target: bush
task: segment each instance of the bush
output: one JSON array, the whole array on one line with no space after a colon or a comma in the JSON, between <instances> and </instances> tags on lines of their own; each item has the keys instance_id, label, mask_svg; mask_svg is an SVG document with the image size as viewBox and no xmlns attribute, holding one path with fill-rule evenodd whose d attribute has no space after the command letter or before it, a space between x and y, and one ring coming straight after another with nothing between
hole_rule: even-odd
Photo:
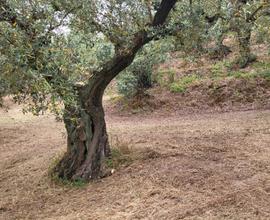
<instances>
[{"instance_id":1,"label":"bush","mask_svg":"<svg viewBox=\"0 0 270 220\"><path fill-rule=\"evenodd\" d=\"M166 39L157 42L151 43L142 50L137 56L132 64L126 70L121 73L117 79L117 88L119 93L127 97L133 96L139 93L143 93L152 86L153 82L152 75L154 66L160 63L165 61L169 56L168 52L172 50L173 46L170 40Z\"/></svg>"},{"instance_id":2,"label":"bush","mask_svg":"<svg viewBox=\"0 0 270 220\"><path fill-rule=\"evenodd\" d=\"M130 69L124 73L120 75L117 81L117 86L118 92L126 97L130 97L135 95L139 93L144 93L146 89L152 87L152 67L151 63L143 62L138 62L138 61L133 65L132 65Z\"/></svg>"},{"instance_id":3,"label":"bush","mask_svg":"<svg viewBox=\"0 0 270 220\"><path fill-rule=\"evenodd\" d=\"M117 80L117 86L118 92L126 97L130 97L134 95L136 93L137 89L137 80L136 76L129 72L120 75Z\"/></svg>"}]
</instances>

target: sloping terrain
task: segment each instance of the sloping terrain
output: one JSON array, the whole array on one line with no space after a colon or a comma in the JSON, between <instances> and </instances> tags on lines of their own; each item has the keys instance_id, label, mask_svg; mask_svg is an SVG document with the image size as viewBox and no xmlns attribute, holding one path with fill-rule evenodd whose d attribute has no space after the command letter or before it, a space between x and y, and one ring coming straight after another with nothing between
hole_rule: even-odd
<instances>
[{"instance_id":1,"label":"sloping terrain","mask_svg":"<svg viewBox=\"0 0 270 220\"><path fill-rule=\"evenodd\" d=\"M127 99L117 96L115 91L111 100L110 108L113 113L126 115L137 113L152 114L152 112L164 112L165 109L167 114L180 114L204 112L220 112L270 109L270 64L269 47L265 44L257 44L253 41L251 49L258 59L245 68L241 69L234 68L233 64L238 54L238 45L232 37L225 40L226 45L232 49L232 53L220 60L212 59L209 55L205 54L200 56L189 56L182 52L176 52L171 54L171 59L155 68L152 77L154 83L153 88L149 89L146 96L136 97ZM112 82L111 91L116 90L115 86ZM112 97L112 94L107 95Z\"/></svg>"},{"instance_id":2,"label":"sloping terrain","mask_svg":"<svg viewBox=\"0 0 270 220\"><path fill-rule=\"evenodd\" d=\"M121 167L111 176L78 188L58 185L51 182L47 175L48 169L54 158L65 150L65 131L62 123L56 122L52 116L35 117L27 115L22 115L17 106L13 105L8 113L1 110L0 120L0 219L6 220L21 219L61 219L65 220L78 219L205 219L270 219L270 110L260 110L226 113L177 115L165 117L161 114L145 116L137 115L122 117L109 113L107 117L109 131L112 144L123 143L133 151L145 149L151 150L156 153L135 161L129 167Z\"/></svg>"}]
</instances>

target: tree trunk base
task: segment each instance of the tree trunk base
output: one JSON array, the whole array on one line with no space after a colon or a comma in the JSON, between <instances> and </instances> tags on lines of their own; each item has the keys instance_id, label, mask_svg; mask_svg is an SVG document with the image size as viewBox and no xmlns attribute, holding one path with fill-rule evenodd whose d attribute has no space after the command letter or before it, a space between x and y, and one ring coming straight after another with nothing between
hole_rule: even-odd
<instances>
[{"instance_id":1,"label":"tree trunk base","mask_svg":"<svg viewBox=\"0 0 270 220\"><path fill-rule=\"evenodd\" d=\"M80 164L82 165L78 166L75 166L74 159L74 155L73 155L66 153L63 157L52 170L51 175L53 177L61 180L73 182L79 181L88 182L92 180L103 178L107 177L111 175L111 169L107 168L106 163L106 161L105 163L107 157L103 159L97 167L96 170L91 168L91 165L87 166L85 166L85 161ZM84 170L84 172L81 171Z\"/></svg>"},{"instance_id":2,"label":"tree trunk base","mask_svg":"<svg viewBox=\"0 0 270 220\"><path fill-rule=\"evenodd\" d=\"M103 110L101 108L98 112L98 117L93 113L90 114L89 112L83 111L80 112L79 121L74 121L70 116L65 118L65 122L66 128L68 134L67 143L67 151L62 158L58 163L53 170L53 175L59 178L64 180L77 181L77 180L88 181L93 179L97 179L109 175L105 165L106 158L110 156L110 147L108 141L108 136L106 130L106 124L104 118Z\"/></svg>"}]
</instances>

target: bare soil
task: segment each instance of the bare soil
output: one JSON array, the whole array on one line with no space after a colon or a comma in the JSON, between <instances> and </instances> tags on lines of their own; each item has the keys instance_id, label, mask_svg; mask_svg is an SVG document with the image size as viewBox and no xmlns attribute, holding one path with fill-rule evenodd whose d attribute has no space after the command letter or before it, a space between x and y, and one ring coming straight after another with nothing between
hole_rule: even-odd
<instances>
[{"instance_id":1,"label":"bare soil","mask_svg":"<svg viewBox=\"0 0 270 220\"><path fill-rule=\"evenodd\" d=\"M270 110L239 111L226 113L198 114L177 114L166 117L159 113L145 116L139 115L133 115L125 117L108 112L107 122L112 144L123 143L133 150L153 150L156 154L143 159L139 159L127 167L121 167L111 176L78 188L57 185L51 182L48 176L48 168L52 165L52 161L65 150L65 132L63 124L55 121L53 116L48 115L37 117L22 114L17 105L12 105L9 112L0 111L0 219L6 220L21 219L61 219L65 220L76 219L199 219L270 219Z\"/></svg>"}]
</instances>

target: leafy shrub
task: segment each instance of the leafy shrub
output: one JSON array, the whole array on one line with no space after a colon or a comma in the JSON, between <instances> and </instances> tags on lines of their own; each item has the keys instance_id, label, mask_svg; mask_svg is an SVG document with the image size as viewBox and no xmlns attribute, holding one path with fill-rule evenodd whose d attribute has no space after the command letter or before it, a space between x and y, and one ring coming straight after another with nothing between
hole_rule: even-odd
<instances>
[{"instance_id":1,"label":"leafy shrub","mask_svg":"<svg viewBox=\"0 0 270 220\"><path fill-rule=\"evenodd\" d=\"M186 90L186 85L185 85L181 83L173 83L172 85L171 83L170 90L171 92L180 93L184 93Z\"/></svg>"},{"instance_id":2,"label":"leafy shrub","mask_svg":"<svg viewBox=\"0 0 270 220\"><path fill-rule=\"evenodd\" d=\"M154 66L160 63L165 61L169 56L168 52L172 50L173 46L170 40L167 39L152 43L151 43L144 48L137 56L131 65L125 70L121 73L117 79L117 88L119 93L127 97L130 97L139 93L144 93L148 88L152 87L153 81L152 75Z\"/></svg>"},{"instance_id":3,"label":"leafy shrub","mask_svg":"<svg viewBox=\"0 0 270 220\"><path fill-rule=\"evenodd\" d=\"M257 69L270 69L270 63L269 62L259 61L260 62L256 62L252 64L252 68L253 67Z\"/></svg>"},{"instance_id":4,"label":"leafy shrub","mask_svg":"<svg viewBox=\"0 0 270 220\"><path fill-rule=\"evenodd\" d=\"M137 89L137 80L136 76L129 72L120 75L117 80L117 88L119 93L127 97L129 97L135 94Z\"/></svg>"}]
</instances>

